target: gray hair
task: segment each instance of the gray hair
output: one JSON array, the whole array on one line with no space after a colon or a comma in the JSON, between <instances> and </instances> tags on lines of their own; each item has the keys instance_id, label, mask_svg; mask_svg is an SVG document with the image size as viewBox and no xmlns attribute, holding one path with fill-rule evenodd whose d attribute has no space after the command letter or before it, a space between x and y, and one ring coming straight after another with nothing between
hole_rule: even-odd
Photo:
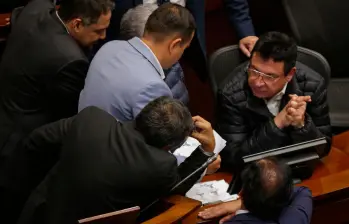
<instances>
[{"instance_id":1,"label":"gray hair","mask_svg":"<svg viewBox=\"0 0 349 224\"><path fill-rule=\"evenodd\" d=\"M120 35L122 39L126 40L130 39L134 37L142 37L144 33L145 26L149 16L158 8L157 4L141 4L143 5L139 5L134 8L128 10L124 15L121 20L120 27Z\"/></svg>"}]
</instances>

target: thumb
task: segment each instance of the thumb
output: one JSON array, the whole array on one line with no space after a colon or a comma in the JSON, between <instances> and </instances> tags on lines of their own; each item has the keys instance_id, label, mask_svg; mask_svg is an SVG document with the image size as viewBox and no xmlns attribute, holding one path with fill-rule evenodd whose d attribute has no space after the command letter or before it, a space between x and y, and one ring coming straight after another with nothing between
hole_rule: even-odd
<instances>
[{"instance_id":1,"label":"thumb","mask_svg":"<svg viewBox=\"0 0 349 224\"><path fill-rule=\"evenodd\" d=\"M234 214L229 214L231 215L228 215L224 217L221 219L220 218L219 224L223 224L223 223L228 221L233 218Z\"/></svg>"},{"instance_id":2,"label":"thumb","mask_svg":"<svg viewBox=\"0 0 349 224\"><path fill-rule=\"evenodd\" d=\"M245 44L240 43L240 45L239 46L241 51L248 57L252 56L250 55L250 51L247 49Z\"/></svg>"}]
</instances>

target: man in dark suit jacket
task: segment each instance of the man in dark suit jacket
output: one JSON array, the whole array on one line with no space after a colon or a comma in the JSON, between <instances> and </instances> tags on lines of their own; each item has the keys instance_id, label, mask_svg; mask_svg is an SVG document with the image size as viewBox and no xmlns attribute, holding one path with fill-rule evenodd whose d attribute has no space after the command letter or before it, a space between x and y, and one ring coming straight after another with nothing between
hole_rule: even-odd
<instances>
[{"instance_id":1,"label":"man in dark suit jacket","mask_svg":"<svg viewBox=\"0 0 349 224\"><path fill-rule=\"evenodd\" d=\"M168 194L171 188L206 162L209 157L213 155L215 144L212 129L210 123L199 117L191 117L190 112L180 101L166 97L160 97L149 103L132 122L120 123L110 114L95 107L88 107L74 117L44 126L34 131L31 135L24 151L30 151L38 155L32 162L38 165L40 154L50 149L52 145L60 144L60 158L58 163L33 193L27 202L18 223L23 224L38 223L53 224L67 224L74 223L80 219L138 205L142 207L157 198ZM190 157L178 167L176 157L169 152L178 148L186 139L190 135L201 142L202 146L195 150ZM203 172L199 172L173 192L183 194L190 189Z\"/></svg>"},{"instance_id":2,"label":"man in dark suit jacket","mask_svg":"<svg viewBox=\"0 0 349 224\"><path fill-rule=\"evenodd\" d=\"M239 46L242 51L246 56L250 57L250 53L252 50L255 44L258 39L255 34L254 28L249 12L249 6L247 0L223 0L229 13L229 20L234 26L239 39Z\"/></svg>"},{"instance_id":3,"label":"man in dark suit jacket","mask_svg":"<svg viewBox=\"0 0 349 224\"><path fill-rule=\"evenodd\" d=\"M220 223L233 224L310 224L312 213L312 195L310 190L305 187L293 187L290 168L281 162L271 158L267 158L254 163L247 167L242 174L243 186L241 194L241 199L216 206L205 210L198 215L205 219L227 215L219 221Z\"/></svg>"},{"instance_id":4,"label":"man in dark suit jacket","mask_svg":"<svg viewBox=\"0 0 349 224\"><path fill-rule=\"evenodd\" d=\"M55 6L51 0L31 0L16 18L16 22L12 26L11 32L0 66L0 174L0 199L3 191L18 189L19 192L13 192L13 195L19 196L21 191L19 184L3 179L13 170L7 166L7 162L15 156L13 151L18 141L24 137L35 128L62 118L69 117L77 113L79 94L83 87L89 64L86 54L86 49L99 39L103 39L109 23L114 3L109 0L71 0L62 2L59 11L55 11ZM9 197L10 203L19 204L15 197ZM11 207L4 200L0 200L6 208Z\"/></svg>"}]
</instances>

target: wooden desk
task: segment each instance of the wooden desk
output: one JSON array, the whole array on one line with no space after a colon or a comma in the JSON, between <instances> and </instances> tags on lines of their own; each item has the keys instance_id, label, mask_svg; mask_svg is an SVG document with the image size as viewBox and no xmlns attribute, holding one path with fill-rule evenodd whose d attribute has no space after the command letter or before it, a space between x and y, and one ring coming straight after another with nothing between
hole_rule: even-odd
<instances>
[{"instance_id":1,"label":"wooden desk","mask_svg":"<svg viewBox=\"0 0 349 224\"><path fill-rule=\"evenodd\" d=\"M10 13L6 13L4 14L0 14L0 27L6 26L7 22L6 19L9 18L10 18Z\"/></svg>"},{"instance_id":2,"label":"wooden desk","mask_svg":"<svg viewBox=\"0 0 349 224\"><path fill-rule=\"evenodd\" d=\"M312 220L312 224L336 224L349 223L349 214L347 210L349 207L349 131L348 131L333 138L333 145L331 151L327 157L322 160L315 170L311 178L302 182L297 186L306 186L312 190L314 201L314 210ZM216 174L204 177L203 181L219 180L223 179L229 183L232 179L232 175L228 173L218 173ZM196 214L200 211L206 208L205 206L197 210ZM197 222L204 221L198 218L197 217ZM208 223L217 223L215 222L205 222ZM340 149L336 147L342 147Z\"/></svg>"},{"instance_id":3,"label":"wooden desk","mask_svg":"<svg viewBox=\"0 0 349 224\"><path fill-rule=\"evenodd\" d=\"M6 19L10 17L10 14L8 13L4 14L0 14L0 43L3 42L5 42L8 34L8 29L7 29L8 27Z\"/></svg>"}]
</instances>

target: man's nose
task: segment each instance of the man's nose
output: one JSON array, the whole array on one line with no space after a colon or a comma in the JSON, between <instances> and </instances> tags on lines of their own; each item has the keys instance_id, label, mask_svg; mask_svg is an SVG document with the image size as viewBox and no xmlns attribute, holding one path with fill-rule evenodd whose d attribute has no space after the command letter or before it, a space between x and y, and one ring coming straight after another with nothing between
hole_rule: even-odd
<instances>
[{"instance_id":1,"label":"man's nose","mask_svg":"<svg viewBox=\"0 0 349 224\"><path fill-rule=\"evenodd\" d=\"M256 88L257 87L261 87L265 85L264 81L263 80L262 76L259 76L255 81Z\"/></svg>"}]
</instances>

